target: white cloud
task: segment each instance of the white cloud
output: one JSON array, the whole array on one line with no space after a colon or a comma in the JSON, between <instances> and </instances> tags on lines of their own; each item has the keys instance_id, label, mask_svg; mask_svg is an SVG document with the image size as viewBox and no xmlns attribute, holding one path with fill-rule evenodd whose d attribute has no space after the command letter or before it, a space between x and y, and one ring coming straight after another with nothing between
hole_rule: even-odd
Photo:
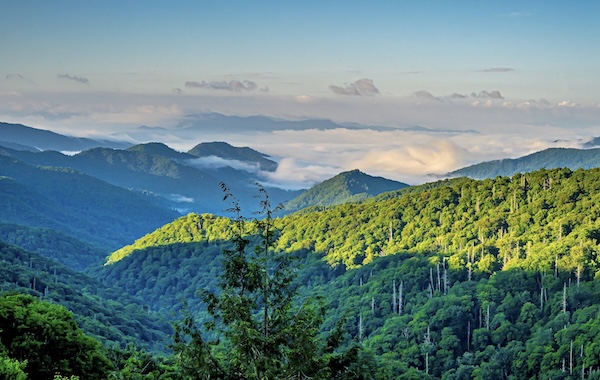
<instances>
[{"instance_id":1,"label":"white cloud","mask_svg":"<svg viewBox=\"0 0 600 380\"><path fill-rule=\"evenodd\" d=\"M252 173L257 173L259 170L259 163L251 163L235 160L230 160L215 156L208 156L206 157L196 158L185 161L188 165L204 169L216 169L226 167L230 167L237 170L241 170Z\"/></svg>"},{"instance_id":2,"label":"white cloud","mask_svg":"<svg viewBox=\"0 0 600 380\"><path fill-rule=\"evenodd\" d=\"M506 67L492 67L494 68L482 69L484 70L479 70L480 72L493 73L502 73L515 71L515 69Z\"/></svg>"},{"instance_id":3,"label":"white cloud","mask_svg":"<svg viewBox=\"0 0 600 380\"><path fill-rule=\"evenodd\" d=\"M186 196L179 194L170 194L166 196L169 200L180 203L192 203L194 202L194 198Z\"/></svg>"},{"instance_id":4,"label":"white cloud","mask_svg":"<svg viewBox=\"0 0 600 380\"><path fill-rule=\"evenodd\" d=\"M302 161L293 157L288 157L280 160L279 164L275 172L260 172L265 179L263 184L290 190L306 189L338 174L342 171L339 166L333 166L311 162Z\"/></svg>"},{"instance_id":5,"label":"white cloud","mask_svg":"<svg viewBox=\"0 0 600 380\"><path fill-rule=\"evenodd\" d=\"M419 91L415 91L412 95L414 98L421 99L436 101L442 101L440 98L435 96L428 91L424 90L420 90Z\"/></svg>"},{"instance_id":6,"label":"white cloud","mask_svg":"<svg viewBox=\"0 0 600 380\"><path fill-rule=\"evenodd\" d=\"M578 105L577 103L567 100L562 100L564 101L560 101L557 105L560 107L569 107L569 108L573 107L577 107Z\"/></svg>"},{"instance_id":7,"label":"white cloud","mask_svg":"<svg viewBox=\"0 0 600 380\"><path fill-rule=\"evenodd\" d=\"M372 79L363 78L365 79L360 79L353 83L347 84L343 87L332 85L329 86L329 89L333 92L338 95L363 96L371 96L376 95L380 93L378 89L375 86Z\"/></svg>"},{"instance_id":8,"label":"white cloud","mask_svg":"<svg viewBox=\"0 0 600 380\"><path fill-rule=\"evenodd\" d=\"M241 80L233 80L229 81L212 81L208 82L204 81L196 82L198 81L189 81L185 82L185 87L192 89L198 88L216 90L224 90L236 92L250 91L254 91L258 88L257 84L253 81L247 80L239 81ZM268 87L265 87L260 90L264 92L269 92Z\"/></svg>"},{"instance_id":9,"label":"white cloud","mask_svg":"<svg viewBox=\"0 0 600 380\"><path fill-rule=\"evenodd\" d=\"M277 96L256 91L254 96L232 93L226 97L168 93L160 96L109 93L61 94L50 97L44 94L22 93L0 93L0 121L14 122L76 136L96 137L119 136L131 141L161 141L176 149L184 151L203 141L226 141L235 146L247 146L282 160L276 173L265 174L265 180L291 188L308 187L343 171L358 168L372 175L379 175L404 182L415 183L431 180L429 173L441 174L471 164L487 160L524 155L549 146L577 146L578 139L598 135L600 112L598 105L577 105L571 101L560 102L544 100L498 99L489 96L464 98L459 96L441 101L424 101L428 96L422 92L423 97L397 97L381 96L367 103L360 97ZM327 130L283 131L233 134L184 131L175 127L187 115L209 111L243 116L260 114L289 119L302 118L333 119L340 122L351 122L385 127L377 129L362 129L344 128ZM435 130L476 130L481 133L432 134L425 131L401 131L397 129L416 125ZM205 161L201 164L207 167L223 165L257 172L257 167L240 165L234 162ZM162 127L137 130L140 125ZM479 106L472 108L470 101Z\"/></svg>"}]
</instances>

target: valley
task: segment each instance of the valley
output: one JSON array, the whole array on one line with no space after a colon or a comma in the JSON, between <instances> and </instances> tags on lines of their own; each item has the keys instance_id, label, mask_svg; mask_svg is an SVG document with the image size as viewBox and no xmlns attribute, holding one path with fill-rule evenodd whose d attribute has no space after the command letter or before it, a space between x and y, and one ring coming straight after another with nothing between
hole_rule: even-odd
<instances>
[{"instance_id":1,"label":"valley","mask_svg":"<svg viewBox=\"0 0 600 380\"><path fill-rule=\"evenodd\" d=\"M201 143L188 152L178 152L161 143L144 143L122 149L97 147L71 156L51 151L19 150L17 146L0 147L0 209L0 321L6 323L32 306L46 316L21 322L33 329L39 323L76 323L76 344L83 344L83 333L98 344L84 343L90 353L77 372L64 366L54 370L90 378L112 375L121 378L187 378L190 362L204 369L202 350L193 347L210 347L212 360L230 365L219 353L235 347L234 328L217 333L208 322L227 310L224 303L211 304L209 294L218 295L233 291L223 285L229 270L246 270L275 283L278 273L274 263L290 269L280 289L289 289L284 314L272 308L268 318L280 318L295 327L287 311L319 325L302 341L323 358L310 363L323 368L317 378L446 379L501 379L592 378L598 376L597 340L600 329L598 274L600 227L600 172L596 150L549 150L511 162L486 163L449 174L449 178L414 186L355 171L343 172L304 191L291 191L261 185L260 172L277 170L277 162L250 148L237 148L225 143ZM0 367L32 372L25 359L35 355L36 337L17 343L18 333L1 330ZM260 323L264 298L258 292L249 319ZM512 170L506 176L492 166ZM222 267L235 258L238 267ZM36 356L32 363L51 363ZM227 338L213 344L214 335ZM266 225L274 235L265 234Z\"/></svg>"}]
</instances>

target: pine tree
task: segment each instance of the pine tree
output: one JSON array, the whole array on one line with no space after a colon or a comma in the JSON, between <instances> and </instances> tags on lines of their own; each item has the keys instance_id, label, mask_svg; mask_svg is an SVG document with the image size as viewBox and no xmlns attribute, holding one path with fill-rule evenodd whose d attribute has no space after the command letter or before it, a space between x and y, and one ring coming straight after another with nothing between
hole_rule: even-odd
<instances>
[{"instance_id":1,"label":"pine tree","mask_svg":"<svg viewBox=\"0 0 600 380\"><path fill-rule=\"evenodd\" d=\"M344 342L341 324L337 326L326 341L318 338L326 309L320 300L308 300L300 304L296 301L298 288L294 282L295 276L294 257L287 253L277 252L273 248L278 235L268 193L260 186L262 218L249 223L242 215L238 202L226 186L222 185L225 195L224 199L230 201L232 206L229 210L234 213L233 249L223 251L223 273L220 277L218 293L204 292L203 297L210 318L201 329L190 313L185 313L183 320L175 325L174 350L178 357L183 377L191 379L333 379L343 375L347 378L358 379L367 377L368 373L362 374L354 368L360 360L360 346L354 343L345 351L338 349ZM344 374L352 370L351 376Z\"/></svg>"}]
</instances>

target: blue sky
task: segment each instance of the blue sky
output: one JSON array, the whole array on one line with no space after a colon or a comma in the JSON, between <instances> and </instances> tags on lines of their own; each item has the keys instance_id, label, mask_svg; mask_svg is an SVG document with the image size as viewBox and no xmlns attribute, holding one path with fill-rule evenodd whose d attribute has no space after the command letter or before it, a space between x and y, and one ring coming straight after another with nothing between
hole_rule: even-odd
<instances>
[{"instance_id":1,"label":"blue sky","mask_svg":"<svg viewBox=\"0 0 600 380\"><path fill-rule=\"evenodd\" d=\"M0 119L80 135L115 133L142 125L174 127L188 114L211 112L240 115L267 115L290 118L327 118L339 121L398 127L417 125L434 128L461 129L475 128L484 135L502 136L523 141L516 149L498 143L489 157L516 155L546 146L533 138L577 140L593 136L598 126L600 95L599 1L590 1L298 1L142 1L0 1ZM455 142L465 153L456 166L487 157ZM213 136L269 147L274 136L248 141L247 137ZM316 131L305 139L316 141L323 137Z\"/></svg>"},{"instance_id":2,"label":"blue sky","mask_svg":"<svg viewBox=\"0 0 600 380\"><path fill-rule=\"evenodd\" d=\"M542 97L560 100L592 101L598 84L600 51L597 47L597 37L600 33L600 3L594 1L554 2L505 1L497 2L465 1L306 1L290 2L256 1L219 2L183 1L167 4L161 1L128 2L20 1L1 3L0 27L4 75L18 74L30 79L43 91L74 91L73 83L56 78L59 73L89 80L88 90L164 93L184 86L185 82L236 79L251 80L277 94L329 95L329 82L348 83L362 76L372 79L382 93L399 97L423 89L435 94L476 91L492 86L518 98ZM3 87L21 91L23 83L3 83ZM487 71L500 68L514 71Z\"/></svg>"}]
</instances>

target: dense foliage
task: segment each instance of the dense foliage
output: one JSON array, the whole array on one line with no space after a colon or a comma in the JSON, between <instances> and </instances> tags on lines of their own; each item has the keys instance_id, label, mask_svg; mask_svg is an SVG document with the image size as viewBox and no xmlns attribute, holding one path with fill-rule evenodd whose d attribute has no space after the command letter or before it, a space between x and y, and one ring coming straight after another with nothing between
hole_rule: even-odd
<instances>
[{"instance_id":1,"label":"dense foliage","mask_svg":"<svg viewBox=\"0 0 600 380\"><path fill-rule=\"evenodd\" d=\"M52 229L27 227L28 226L0 222L0 240L11 245L17 246L27 251L38 253L42 256L55 260L76 271L84 271L91 266L97 266L103 264L108 252L56 231Z\"/></svg>"},{"instance_id":2,"label":"dense foliage","mask_svg":"<svg viewBox=\"0 0 600 380\"><path fill-rule=\"evenodd\" d=\"M575 273L510 269L497 272L491 275L484 273L474 274L470 281L464 272L450 270L442 255L434 254L425 255L405 252L381 258L356 270L350 270L330 283L312 288L311 293L326 295L333 315L350 311L349 320L353 322L348 331L354 336L362 336L362 343L378 360L377 378L387 379L422 378L453 379L579 379L584 372L584 378L599 378L600 359L597 353L600 328L600 288L594 278L586 277L578 281Z\"/></svg>"},{"instance_id":3,"label":"dense foliage","mask_svg":"<svg viewBox=\"0 0 600 380\"><path fill-rule=\"evenodd\" d=\"M597 336L600 324L600 290L595 280L598 275L598 242L600 235L600 170L581 170L555 169L481 181L462 178L409 189L358 204L343 205L319 211L301 212L275 220L282 227L274 251L291 253L301 258L303 266L297 273L301 296L324 297L329 312L325 318L324 331L333 328L336 319L346 314L348 321L345 331L352 337L361 341L366 353L375 357L378 363L376 378L509 379L582 378L598 378ZM159 281L177 283L177 287L153 288L160 294L170 294L162 302L192 294L196 288L216 290L219 271L211 272L220 263L217 249L232 249L232 222L224 218L191 214L160 229L113 255L112 264L103 268L111 282L151 299L158 298L131 273L160 270ZM185 288L185 282L194 283L192 289ZM206 319L206 311L196 315Z\"/></svg>"},{"instance_id":4,"label":"dense foliage","mask_svg":"<svg viewBox=\"0 0 600 380\"><path fill-rule=\"evenodd\" d=\"M292 255L273 251L273 244L278 237L268 196L261 187L264 197L261 203L264 219L253 222L258 240L252 249L247 223L241 215L239 204L234 199L232 209L236 215L233 228L233 249L223 251L223 269L218 282L218 292L205 291L203 295L210 316L200 328L191 315L186 316L182 322L176 325L175 343L174 347L183 373L193 379L298 379L302 378L321 379L359 379L370 378L371 374L360 367L360 348L354 345L345 351L337 352L344 336L335 328L327 341L321 341L318 336L323 318L324 308L307 299L296 305L297 287L293 282L295 275ZM203 337L202 331L214 334L212 339ZM353 365L342 365L349 359Z\"/></svg>"},{"instance_id":5,"label":"dense foliage","mask_svg":"<svg viewBox=\"0 0 600 380\"><path fill-rule=\"evenodd\" d=\"M149 311L141 302L122 292L107 287L82 273L76 272L55 261L50 260L37 254L0 242L0 292L16 292L30 294L42 300L60 304L72 311L78 324L86 333L99 339L107 346L119 346L123 347L129 343L157 351L165 349L169 342L167 337L172 331L171 327L164 319Z\"/></svg>"},{"instance_id":6,"label":"dense foliage","mask_svg":"<svg viewBox=\"0 0 600 380\"><path fill-rule=\"evenodd\" d=\"M208 214L201 215L189 214L136 241L133 245L124 247L109 256L106 266L93 271L93 275L105 283L115 285L140 298L154 310L170 310L182 308L184 299L195 298L195 294L198 289L215 289L220 267L220 255L223 250L232 248L231 223L229 219Z\"/></svg>"},{"instance_id":7,"label":"dense foliage","mask_svg":"<svg viewBox=\"0 0 600 380\"><path fill-rule=\"evenodd\" d=\"M439 252L445 254L452 270L473 271L492 273L502 269L514 268L571 271L579 269L584 272L595 273L597 248L594 242L600 237L600 223L597 218L600 213L600 169L573 171L566 169L557 169L551 171L543 170L526 174L480 181L465 179L447 181L445 186L409 192L401 196L380 201L344 205L318 212L289 215L282 220L284 226L277 248L285 250L304 248L325 256L325 260L333 266L342 264L349 268L368 263L379 257L403 251L416 252Z\"/></svg>"},{"instance_id":8,"label":"dense foliage","mask_svg":"<svg viewBox=\"0 0 600 380\"><path fill-rule=\"evenodd\" d=\"M67 377L74 376L84 379L107 379L109 362L100 343L84 334L77 326L71 313L63 307L46 302L41 302L30 295L10 294L0 297L0 366L9 368L0 369L0 373L4 372L6 378L24 378L24 374L33 379L54 379L55 375Z\"/></svg>"}]
</instances>

